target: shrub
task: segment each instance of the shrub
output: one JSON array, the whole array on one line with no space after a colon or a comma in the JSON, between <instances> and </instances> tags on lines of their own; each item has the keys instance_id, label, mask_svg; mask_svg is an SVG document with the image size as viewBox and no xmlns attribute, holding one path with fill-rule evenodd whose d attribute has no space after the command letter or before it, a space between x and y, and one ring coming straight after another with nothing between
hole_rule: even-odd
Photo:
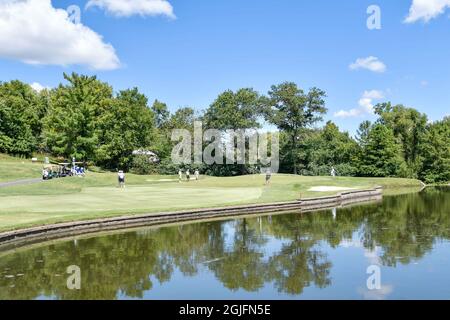
<instances>
[{"instance_id":1,"label":"shrub","mask_svg":"<svg viewBox=\"0 0 450 320\"><path fill-rule=\"evenodd\" d=\"M134 156L132 162L130 171L133 173L137 174L142 175L154 174L158 172L157 165L149 160L148 156L142 155L136 155L138 156Z\"/></svg>"}]
</instances>

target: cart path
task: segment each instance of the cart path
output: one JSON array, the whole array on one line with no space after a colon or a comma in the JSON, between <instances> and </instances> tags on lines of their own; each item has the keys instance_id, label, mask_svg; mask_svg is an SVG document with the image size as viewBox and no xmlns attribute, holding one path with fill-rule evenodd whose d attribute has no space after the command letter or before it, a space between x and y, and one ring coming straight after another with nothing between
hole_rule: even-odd
<instances>
[{"instance_id":1,"label":"cart path","mask_svg":"<svg viewBox=\"0 0 450 320\"><path fill-rule=\"evenodd\" d=\"M0 188L4 188L14 186L32 184L39 183L43 181L45 181L41 178L36 178L34 179L26 179L13 181L5 182L0 182Z\"/></svg>"}]
</instances>

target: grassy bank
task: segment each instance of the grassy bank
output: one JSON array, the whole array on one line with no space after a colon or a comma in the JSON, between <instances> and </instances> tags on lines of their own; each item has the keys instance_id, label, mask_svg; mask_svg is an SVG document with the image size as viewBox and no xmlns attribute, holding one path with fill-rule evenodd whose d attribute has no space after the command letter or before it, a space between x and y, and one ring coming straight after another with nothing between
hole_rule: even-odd
<instances>
[{"instance_id":1,"label":"grassy bank","mask_svg":"<svg viewBox=\"0 0 450 320\"><path fill-rule=\"evenodd\" d=\"M42 170L42 164L34 164L28 159L24 159L11 157L0 153L0 183L3 182L17 180L21 179L34 178L40 177Z\"/></svg>"},{"instance_id":2,"label":"grassy bank","mask_svg":"<svg viewBox=\"0 0 450 320\"><path fill-rule=\"evenodd\" d=\"M116 173L97 173L91 172L84 178L65 178L29 185L0 188L0 231L57 222L105 217L127 214L136 214L240 204L277 202L335 194L337 191L320 192L310 191L312 187L322 186L361 189L370 188L380 185L393 192L403 188L420 186L420 182L410 179L330 177L305 177L289 175L274 175L270 186L264 186L264 176L256 175L226 178L202 177L200 181L183 182L179 184L177 176L147 176L127 175L127 186L124 190L117 188ZM20 161L11 160L0 163L0 170L9 171L6 167L15 168L20 167L24 176L18 176L11 173L8 179L40 177L40 165L24 164Z\"/></svg>"}]
</instances>

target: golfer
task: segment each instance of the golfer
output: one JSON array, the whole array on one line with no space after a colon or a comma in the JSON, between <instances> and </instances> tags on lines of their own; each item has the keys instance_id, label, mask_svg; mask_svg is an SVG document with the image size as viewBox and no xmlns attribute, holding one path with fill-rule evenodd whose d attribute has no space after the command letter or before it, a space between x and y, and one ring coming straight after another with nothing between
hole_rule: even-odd
<instances>
[{"instance_id":1,"label":"golfer","mask_svg":"<svg viewBox=\"0 0 450 320\"><path fill-rule=\"evenodd\" d=\"M48 173L47 169L44 168L42 173L43 179L43 180L47 180L48 178L49 173Z\"/></svg>"},{"instance_id":2,"label":"golfer","mask_svg":"<svg viewBox=\"0 0 450 320\"><path fill-rule=\"evenodd\" d=\"M124 188L125 184L125 175L123 171L119 171L118 174L118 178L119 186L120 188Z\"/></svg>"},{"instance_id":3,"label":"golfer","mask_svg":"<svg viewBox=\"0 0 450 320\"><path fill-rule=\"evenodd\" d=\"M200 170L196 169L194 175L195 173L195 178L198 182L199 178L199 171Z\"/></svg>"},{"instance_id":4,"label":"golfer","mask_svg":"<svg viewBox=\"0 0 450 320\"><path fill-rule=\"evenodd\" d=\"M266 175L266 185L270 184L271 176L272 175L270 170L268 169L267 168Z\"/></svg>"},{"instance_id":5,"label":"golfer","mask_svg":"<svg viewBox=\"0 0 450 320\"><path fill-rule=\"evenodd\" d=\"M332 167L331 172L331 176L334 177L336 176L336 171L334 167Z\"/></svg>"},{"instance_id":6,"label":"golfer","mask_svg":"<svg viewBox=\"0 0 450 320\"><path fill-rule=\"evenodd\" d=\"M189 183L190 180L190 173L189 168L186 172L186 178Z\"/></svg>"},{"instance_id":7,"label":"golfer","mask_svg":"<svg viewBox=\"0 0 450 320\"><path fill-rule=\"evenodd\" d=\"M180 168L178 173L179 179L180 184L182 181L182 176L183 174L181 169Z\"/></svg>"}]
</instances>

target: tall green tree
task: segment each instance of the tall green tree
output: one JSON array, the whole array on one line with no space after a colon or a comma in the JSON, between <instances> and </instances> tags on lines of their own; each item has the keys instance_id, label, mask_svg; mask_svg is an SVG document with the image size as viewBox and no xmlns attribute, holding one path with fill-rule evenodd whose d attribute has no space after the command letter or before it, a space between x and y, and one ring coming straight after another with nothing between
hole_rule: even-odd
<instances>
[{"instance_id":1,"label":"tall green tree","mask_svg":"<svg viewBox=\"0 0 450 320\"><path fill-rule=\"evenodd\" d=\"M369 132L367 138L367 143L362 150L360 162L359 172L362 176L381 177L393 177L401 175L404 172L406 165L403 159L401 145L397 141L392 130L386 126L378 123L373 126Z\"/></svg>"},{"instance_id":2,"label":"tall green tree","mask_svg":"<svg viewBox=\"0 0 450 320\"><path fill-rule=\"evenodd\" d=\"M145 149L150 147L153 141L155 130L155 116L153 112L147 105L147 99L144 94L139 93L138 88L120 91L115 99L110 99L109 103L105 103L99 116L96 126L97 130L98 144L95 154L98 163L107 168L112 169L129 169L133 159L132 151L139 149Z\"/></svg>"},{"instance_id":3,"label":"tall green tree","mask_svg":"<svg viewBox=\"0 0 450 320\"><path fill-rule=\"evenodd\" d=\"M151 108L155 115L156 123L157 128L162 128L166 124L169 119L170 115L170 113L166 104L157 100L155 100Z\"/></svg>"},{"instance_id":4,"label":"tall green tree","mask_svg":"<svg viewBox=\"0 0 450 320\"><path fill-rule=\"evenodd\" d=\"M37 149L42 129L41 123L45 113L45 109L41 109L42 105L36 92L27 84L20 81L15 80L7 83L0 83L0 152L24 156L28 156Z\"/></svg>"},{"instance_id":5,"label":"tall green tree","mask_svg":"<svg viewBox=\"0 0 450 320\"><path fill-rule=\"evenodd\" d=\"M238 138L230 135L229 130L233 130L237 135L244 134L247 130L260 128L263 115L263 107L259 93L250 88L244 88L234 91L228 90L220 94L204 113L203 120L204 129L216 129L223 133L221 137L220 146L225 150L225 141L227 141L227 150L233 149L235 156L238 151ZM213 164L207 168L207 173L212 175L229 176L246 174L254 171L255 166L244 163L235 163L231 164ZM243 140L248 146L248 137L243 136ZM245 153L242 157L248 157Z\"/></svg>"},{"instance_id":6,"label":"tall green tree","mask_svg":"<svg viewBox=\"0 0 450 320\"><path fill-rule=\"evenodd\" d=\"M193 130L194 126L194 121L196 120L196 116L195 111L193 108L189 107L184 107L179 109L173 114L172 114L166 124L167 129L171 130L176 129L182 129Z\"/></svg>"},{"instance_id":7,"label":"tall green tree","mask_svg":"<svg viewBox=\"0 0 450 320\"><path fill-rule=\"evenodd\" d=\"M244 88L234 92L230 90L221 93L206 111L203 117L204 127L213 129L222 130L255 129L260 127L259 119L262 115L262 111L259 94L251 88Z\"/></svg>"},{"instance_id":8,"label":"tall green tree","mask_svg":"<svg viewBox=\"0 0 450 320\"><path fill-rule=\"evenodd\" d=\"M179 109L173 114L163 112L166 109L160 105L156 108L154 107L159 104L154 104L152 108L153 111L160 112L155 115L158 120L163 115L164 121L160 123L157 129L154 133L154 138L151 145L152 151L156 152L161 160L161 170L165 173L176 173L178 166L173 165L171 158L171 153L173 148L177 142L172 142L172 130L177 129L184 129L189 130L193 135L194 123L196 119L196 114L194 109L190 107L184 107Z\"/></svg>"},{"instance_id":9,"label":"tall green tree","mask_svg":"<svg viewBox=\"0 0 450 320\"><path fill-rule=\"evenodd\" d=\"M423 158L423 165L420 174L420 178L426 181L427 183L446 182L450 182L450 117L446 116L442 121L438 121L431 124L429 126L425 137L426 143L422 145L421 154Z\"/></svg>"},{"instance_id":10,"label":"tall green tree","mask_svg":"<svg viewBox=\"0 0 450 320\"><path fill-rule=\"evenodd\" d=\"M364 147L367 143L369 133L372 126L372 124L370 121L366 120L361 123L357 129L356 140L361 147Z\"/></svg>"},{"instance_id":11,"label":"tall green tree","mask_svg":"<svg viewBox=\"0 0 450 320\"><path fill-rule=\"evenodd\" d=\"M104 104L110 102L112 98L112 89L108 84L101 82L94 76L93 77L73 73L70 75L64 74L64 78L68 81L68 85L61 85L52 91L51 98L51 104L48 115L45 121L45 127L44 131L47 145L51 152L58 156L67 157L75 157L81 160L94 160L99 141L96 128L97 121Z\"/></svg>"},{"instance_id":12,"label":"tall green tree","mask_svg":"<svg viewBox=\"0 0 450 320\"><path fill-rule=\"evenodd\" d=\"M332 167L334 167L339 175L351 176L356 174L356 166L352 163L357 154L358 146L355 140L352 139L347 132L341 132L336 124L330 121L329 120L323 128L324 129L319 130L317 135L313 135L311 138L307 139L306 148L310 153L306 167L308 172L314 175L329 175Z\"/></svg>"},{"instance_id":13,"label":"tall green tree","mask_svg":"<svg viewBox=\"0 0 450 320\"><path fill-rule=\"evenodd\" d=\"M318 88L312 88L307 94L293 82L286 82L279 85L273 86L269 92L266 101L266 119L271 123L277 126L279 130L286 132L290 139L292 158L292 163L294 174L298 173L297 160L298 144L302 133L305 129L322 120L322 116L328 111L325 105L325 101L326 93L322 90Z\"/></svg>"},{"instance_id":14,"label":"tall green tree","mask_svg":"<svg viewBox=\"0 0 450 320\"><path fill-rule=\"evenodd\" d=\"M408 166L408 177L413 178L417 178L422 162L420 155L421 146L425 143L425 139L427 122L427 116L412 108L408 108L402 105L393 105L389 102L385 103L379 104L374 107L375 113L380 116L378 122L383 124L392 129L395 137L401 144L403 156Z\"/></svg>"}]
</instances>

